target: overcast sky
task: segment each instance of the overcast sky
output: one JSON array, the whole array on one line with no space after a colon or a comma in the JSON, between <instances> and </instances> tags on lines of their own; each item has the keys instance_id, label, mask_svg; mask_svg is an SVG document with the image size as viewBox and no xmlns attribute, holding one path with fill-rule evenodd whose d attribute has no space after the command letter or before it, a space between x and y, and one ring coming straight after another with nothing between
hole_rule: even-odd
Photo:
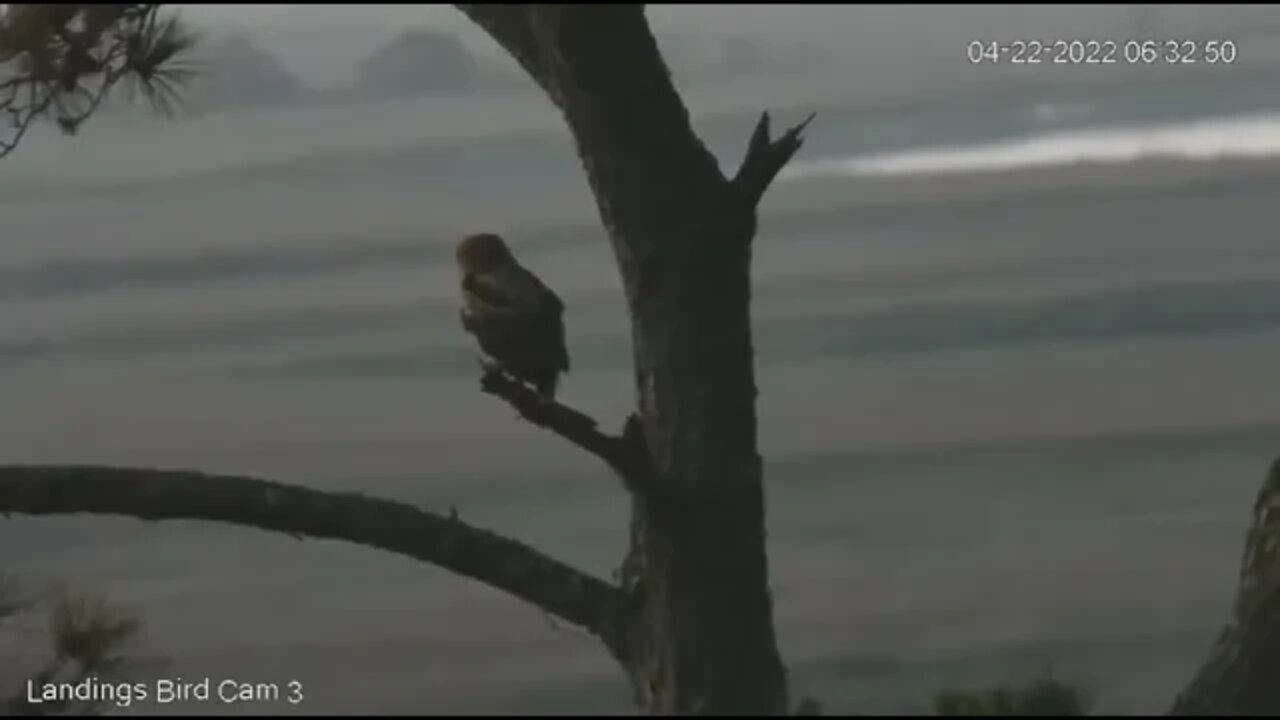
<instances>
[{"instance_id":1,"label":"overcast sky","mask_svg":"<svg viewBox=\"0 0 1280 720\"><path fill-rule=\"evenodd\" d=\"M794 5L775 4L769 5L653 5L648 9L655 26L724 31L769 31L792 36L808 36L821 45L849 45L875 40L896 40L906 46L931 41L962 45L980 35L1014 38L1030 32L1046 37L1064 37L1103 32L1122 35L1136 25L1135 18L1156 19L1180 28L1246 27L1280 15L1274 6L1260 5L1017 5ZM286 28L427 25L473 30L459 11L447 4L423 5L281 5L177 5L190 19L220 23L232 22L250 27Z\"/></svg>"},{"instance_id":2,"label":"overcast sky","mask_svg":"<svg viewBox=\"0 0 1280 720\"><path fill-rule=\"evenodd\" d=\"M1138 32L1165 37L1218 37L1249 44L1244 35L1273 25L1280 36L1280 8L1270 5L962 5L653 5L648 12L661 41L676 31L767 33L771 39L786 44L806 43L825 52L833 67L856 68L863 76L875 71L890 77L933 72L951 62L963 63L965 47L974 39L1127 38ZM354 64L406 27L435 26L455 33L477 52L502 54L495 44L451 5L290 5L266 4L258 5L176 5L194 26L236 24L310 84L320 86L347 83Z\"/></svg>"},{"instance_id":3,"label":"overcast sky","mask_svg":"<svg viewBox=\"0 0 1280 720\"><path fill-rule=\"evenodd\" d=\"M937 4L891 5L773 5L654 5L649 8L650 16L657 22L680 22L711 23L729 29L739 26L765 27L771 25L829 30L833 20L845 30L856 31L856 25L900 17L921 25L945 24L959 16L991 24L989 31L1000 31L1002 25L1033 19L1048 24L1074 18L1118 17L1134 11L1132 5L993 5L971 4L957 6ZM454 24L460 21L460 15L451 5L378 5L374 4L292 5L176 5L192 18L271 24L303 22L307 24L395 24L407 22L435 22ZM1224 5L1147 5L1140 12L1183 16L1246 15L1252 6Z\"/></svg>"},{"instance_id":4,"label":"overcast sky","mask_svg":"<svg viewBox=\"0 0 1280 720\"><path fill-rule=\"evenodd\" d=\"M391 26L409 24L425 24L453 28L464 26L468 21L450 5L265 5L177 5L188 18L220 23L230 22L254 26L328 26L361 25ZM848 16L848 6L764 6L669 5L651 7L648 12L656 25L687 24L727 31L776 27L784 30L797 25L821 27L820 16L829 20Z\"/></svg>"},{"instance_id":5,"label":"overcast sky","mask_svg":"<svg viewBox=\"0 0 1280 720\"><path fill-rule=\"evenodd\" d=\"M348 4L318 5L185 5L179 4L185 16L221 22L229 21L250 24L341 24L348 23L390 25L409 22L453 25L464 21L451 5L362 5ZM649 12L656 22L677 21L705 23L713 20L718 25L779 23L789 25L795 22L814 22L821 16L829 18L849 15L850 6L812 5L746 5L736 6L714 5L660 5L649 8ZM903 10L902 6L881 6L879 10L892 9ZM863 6L862 12L878 10L873 6Z\"/></svg>"}]
</instances>

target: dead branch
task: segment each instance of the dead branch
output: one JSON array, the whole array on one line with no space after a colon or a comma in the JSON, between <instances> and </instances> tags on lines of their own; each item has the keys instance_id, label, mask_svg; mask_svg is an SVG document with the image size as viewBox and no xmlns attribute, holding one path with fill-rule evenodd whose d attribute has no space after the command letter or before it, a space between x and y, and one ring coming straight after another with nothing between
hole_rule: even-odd
<instances>
[{"instance_id":1,"label":"dead branch","mask_svg":"<svg viewBox=\"0 0 1280 720\"><path fill-rule=\"evenodd\" d=\"M484 392L501 398L514 408L523 419L555 434L604 461L618 475L629 492L639 495L651 493L657 484L653 480L652 469L638 418L633 415L627 419L622 435L616 436L601 432L596 421L588 415L558 402L548 402L529 387L495 369L487 369L481 379L481 387Z\"/></svg>"},{"instance_id":2,"label":"dead branch","mask_svg":"<svg viewBox=\"0 0 1280 720\"><path fill-rule=\"evenodd\" d=\"M314 538L344 540L413 557L498 588L584 629L601 639L615 657L623 658L623 645L616 630L621 593L614 586L549 557L518 541L401 503L355 494L332 493L248 477L207 475L199 472L133 468L80 466L0 466L0 513L47 515L88 513L130 516L147 520L202 520L228 523Z\"/></svg>"},{"instance_id":3,"label":"dead branch","mask_svg":"<svg viewBox=\"0 0 1280 720\"><path fill-rule=\"evenodd\" d=\"M744 160L732 182L752 208L757 205L778 174L803 145L802 133L816 115L812 114L802 122L786 131L776 140L770 140L770 117L768 112L764 112L756 125L749 142Z\"/></svg>"}]
</instances>

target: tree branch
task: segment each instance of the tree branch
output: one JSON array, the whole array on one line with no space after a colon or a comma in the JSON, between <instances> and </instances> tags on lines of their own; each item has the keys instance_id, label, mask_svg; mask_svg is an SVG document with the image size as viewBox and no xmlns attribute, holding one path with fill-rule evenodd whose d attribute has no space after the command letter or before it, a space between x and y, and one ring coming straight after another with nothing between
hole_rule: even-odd
<instances>
[{"instance_id":1,"label":"tree branch","mask_svg":"<svg viewBox=\"0 0 1280 720\"><path fill-rule=\"evenodd\" d=\"M626 655L618 629L621 595L616 587L553 559L515 540L401 503L355 494L336 494L248 477L207 475L200 472L89 466L0 466L0 512L39 515L91 513L130 516L148 520L182 519L216 521L315 538L337 539L391 551L443 567L509 593L598 636L619 661Z\"/></svg>"},{"instance_id":2,"label":"tree branch","mask_svg":"<svg viewBox=\"0 0 1280 720\"><path fill-rule=\"evenodd\" d=\"M770 140L770 115L764 112L753 131L744 160L732 182L752 208L758 205L764 194L779 173L803 145L802 133L816 115L812 114L801 123L787 130L776 140Z\"/></svg>"},{"instance_id":3,"label":"tree branch","mask_svg":"<svg viewBox=\"0 0 1280 720\"><path fill-rule=\"evenodd\" d=\"M657 484L653 482L652 469L639 420L635 415L629 416L619 437L600 432L596 420L581 412L558 402L548 402L529 387L493 368L487 368L481 379L481 387L484 392L501 398L514 408L521 417L530 423L554 433L605 462L618 475L629 492L642 496L653 492Z\"/></svg>"},{"instance_id":4,"label":"tree branch","mask_svg":"<svg viewBox=\"0 0 1280 720\"><path fill-rule=\"evenodd\" d=\"M64 133L73 133L96 111L106 94L123 80L130 79L162 111L179 82L192 74L182 61L196 40L173 17L160 21L161 4L64 5L58 4L0 4L0 72L7 76L0 83L0 109L6 114L8 138L0 138L0 158L14 152L32 124L51 117ZM97 92L88 90L95 77L99 79Z\"/></svg>"},{"instance_id":5,"label":"tree branch","mask_svg":"<svg viewBox=\"0 0 1280 720\"><path fill-rule=\"evenodd\" d=\"M20 89L12 89L13 97L5 102L4 109L9 113L12 135L8 140L0 139L0 159L14 152L30 127L37 118L44 114L53 103L56 96L50 93L37 100L39 90L37 86L31 84L28 88L28 99L25 107L17 110L9 106L15 102Z\"/></svg>"},{"instance_id":6,"label":"tree branch","mask_svg":"<svg viewBox=\"0 0 1280 720\"><path fill-rule=\"evenodd\" d=\"M1170 712L1174 715L1280 715L1280 692L1276 692L1276 680L1280 667L1280 462L1279 458L1273 464L1255 502L1253 523L1248 531L1232 617L1216 643L1208 659L1175 702Z\"/></svg>"}]
</instances>

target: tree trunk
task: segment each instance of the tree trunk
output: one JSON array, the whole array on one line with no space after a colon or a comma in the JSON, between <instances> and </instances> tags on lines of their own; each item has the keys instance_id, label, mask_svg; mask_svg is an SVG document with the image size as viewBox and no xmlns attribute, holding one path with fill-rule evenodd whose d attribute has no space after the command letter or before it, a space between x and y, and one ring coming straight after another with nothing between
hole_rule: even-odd
<instances>
[{"instance_id":1,"label":"tree trunk","mask_svg":"<svg viewBox=\"0 0 1280 720\"><path fill-rule=\"evenodd\" d=\"M512 54L561 110L571 131L618 262L631 316L638 411L650 465L650 485L634 493L630 550L620 573L630 609L623 621L628 651L624 660L641 706L659 714L784 714L788 706L785 671L776 646L766 557L764 496L757 433L750 311L750 263L756 204L769 183L798 147L799 127L778 141L769 142L767 116L762 120L738 176L728 180L694 132L640 6L533 6L458 6Z\"/></svg>"},{"instance_id":2,"label":"tree trunk","mask_svg":"<svg viewBox=\"0 0 1280 720\"><path fill-rule=\"evenodd\" d=\"M635 368L641 416L661 487L654 496L634 499L632 544L624 583L639 607L639 643L629 669L643 705L658 713L781 713L787 708L786 681L774 636L765 544L765 517L760 456L757 451L754 378L749 310L749 241L752 228L734 209L709 207L695 234L682 238L648 268L663 280L644 283L632 306L635 329Z\"/></svg>"},{"instance_id":3,"label":"tree trunk","mask_svg":"<svg viewBox=\"0 0 1280 720\"><path fill-rule=\"evenodd\" d=\"M1280 459L1273 464L1255 503L1253 523L1248 531L1232 617L1216 643L1209 658L1175 702L1171 715L1280 715L1280 558Z\"/></svg>"},{"instance_id":4,"label":"tree trunk","mask_svg":"<svg viewBox=\"0 0 1280 720\"><path fill-rule=\"evenodd\" d=\"M775 644L765 545L765 516L761 461L757 448L756 395L750 313L750 248L755 229L755 208L719 172L706 149L681 147L667 155L636 137L643 164L619 156L632 144L592 136L610 128L573 121L582 147L595 149L584 155L627 290L632 327L637 406L652 467L653 486L633 497L631 545L622 580L633 603L632 652L627 664L640 705L661 714L782 713L787 707L785 672ZM644 113L627 113L643 124Z\"/></svg>"}]
</instances>

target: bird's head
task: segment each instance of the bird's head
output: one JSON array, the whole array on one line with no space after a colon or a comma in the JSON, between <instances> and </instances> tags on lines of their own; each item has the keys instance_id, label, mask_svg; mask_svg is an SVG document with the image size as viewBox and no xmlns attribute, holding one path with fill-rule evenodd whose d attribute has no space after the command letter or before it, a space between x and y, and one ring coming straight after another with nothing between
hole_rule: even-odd
<instances>
[{"instance_id":1,"label":"bird's head","mask_svg":"<svg viewBox=\"0 0 1280 720\"><path fill-rule=\"evenodd\" d=\"M456 251L457 264L464 275L489 273L515 260L501 236L491 233L480 233L467 236L458 245Z\"/></svg>"}]
</instances>

